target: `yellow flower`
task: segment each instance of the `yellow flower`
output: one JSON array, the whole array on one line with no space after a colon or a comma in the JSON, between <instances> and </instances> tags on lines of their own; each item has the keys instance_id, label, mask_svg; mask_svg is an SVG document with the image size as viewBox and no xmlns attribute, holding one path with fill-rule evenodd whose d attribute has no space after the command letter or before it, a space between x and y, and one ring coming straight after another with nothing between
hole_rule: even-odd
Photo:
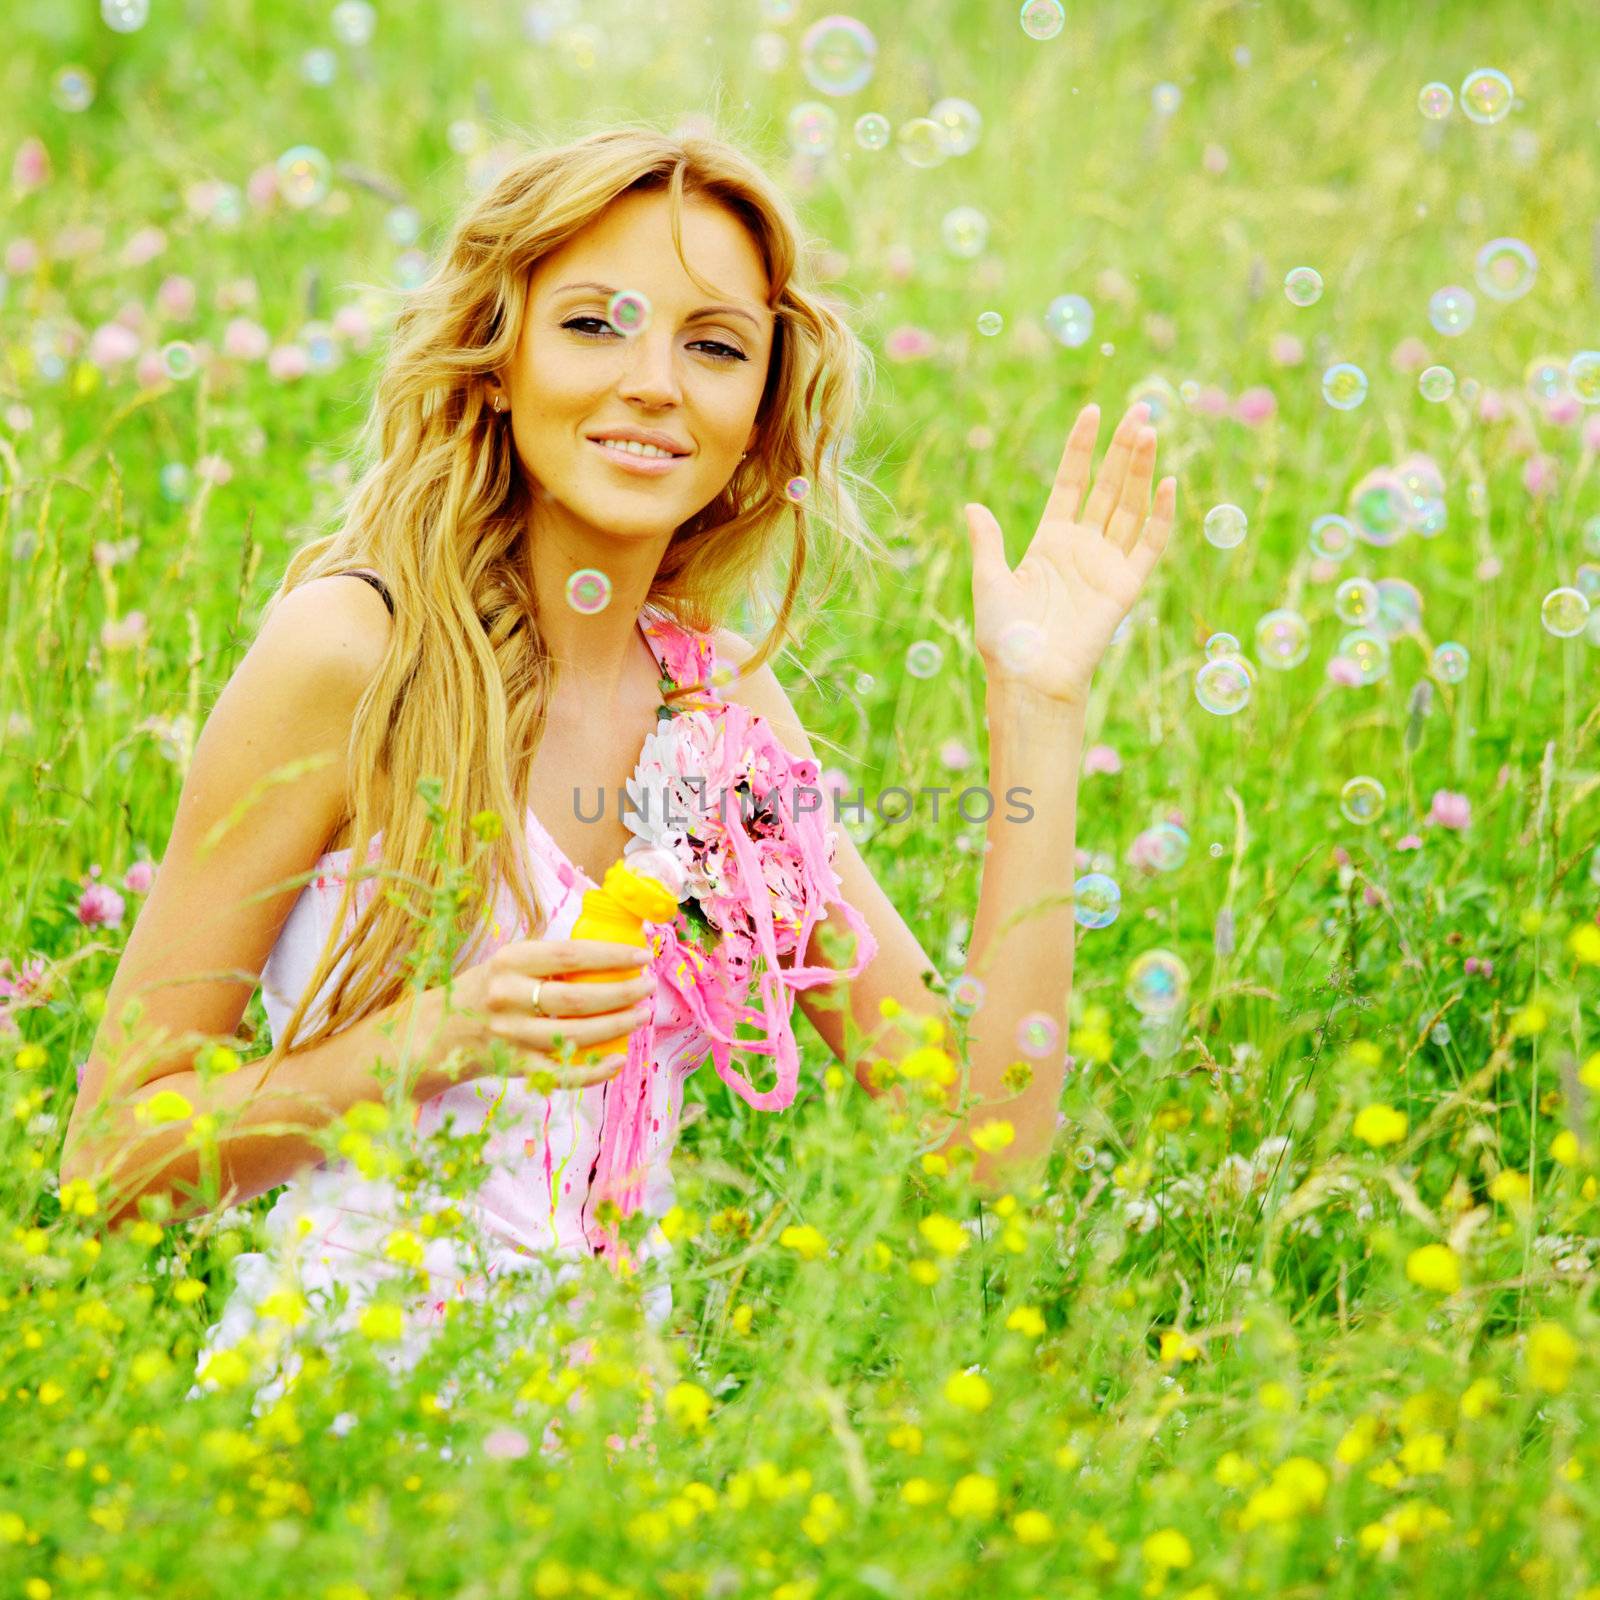
<instances>
[{"instance_id":1,"label":"yellow flower","mask_svg":"<svg viewBox=\"0 0 1600 1600\"><path fill-rule=\"evenodd\" d=\"M801 1519L800 1525L807 1538L817 1545L822 1545L843 1525L846 1519L835 1497L825 1492L813 1494L809 1503L807 1515Z\"/></svg>"},{"instance_id":2,"label":"yellow flower","mask_svg":"<svg viewBox=\"0 0 1600 1600\"><path fill-rule=\"evenodd\" d=\"M973 1129L971 1135L971 1143L981 1151L993 1154L1005 1149L1015 1142L1015 1130L1013 1124L1007 1120L993 1119L984 1122Z\"/></svg>"},{"instance_id":3,"label":"yellow flower","mask_svg":"<svg viewBox=\"0 0 1600 1600\"><path fill-rule=\"evenodd\" d=\"M1284 1522L1321 1508L1329 1481L1327 1471L1309 1457L1295 1456L1287 1459L1276 1468L1271 1483L1254 1493L1240 1515L1240 1527L1247 1531L1262 1522Z\"/></svg>"},{"instance_id":4,"label":"yellow flower","mask_svg":"<svg viewBox=\"0 0 1600 1600\"><path fill-rule=\"evenodd\" d=\"M1580 1082L1586 1087L1600 1091L1600 1051L1597 1051L1585 1060L1579 1071Z\"/></svg>"},{"instance_id":5,"label":"yellow flower","mask_svg":"<svg viewBox=\"0 0 1600 1600\"><path fill-rule=\"evenodd\" d=\"M921 1158L921 1166L924 1173L931 1176L947 1176L950 1170L948 1159L943 1154L929 1151L923 1154Z\"/></svg>"},{"instance_id":6,"label":"yellow flower","mask_svg":"<svg viewBox=\"0 0 1600 1600\"><path fill-rule=\"evenodd\" d=\"M1408 1120L1405 1114L1381 1103L1366 1106L1355 1118L1352 1127L1353 1134L1374 1148L1399 1142L1406 1135Z\"/></svg>"},{"instance_id":7,"label":"yellow flower","mask_svg":"<svg viewBox=\"0 0 1600 1600\"><path fill-rule=\"evenodd\" d=\"M669 1417L680 1426L697 1431L704 1427L712 1408L712 1397L700 1386L692 1382L679 1382L669 1389L664 1398L665 1407Z\"/></svg>"},{"instance_id":8,"label":"yellow flower","mask_svg":"<svg viewBox=\"0 0 1600 1600\"><path fill-rule=\"evenodd\" d=\"M1218 1484L1226 1488L1243 1488L1260 1476L1254 1464L1238 1452L1229 1450L1219 1457L1213 1470L1213 1477Z\"/></svg>"},{"instance_id":9,"label":"yellow flower","mask_svg":"<svg viewBox=\"0 0 1600 1600\"><path fill-rule=\"evenodd\" d=\"M22 1071L33 1071L43 1066L48 1058L44 1049L36 1043L29 1043L22 1046L15 1059L16 1066Z\"/></svg>"},{"instance_id":10,"label":"yellow flower","mask_svg":"<svg viewBox=\"0 0 1600 1600\"><path fill-rule=\"evenodd\" d=\"M1552 1394L1561 1392L1567 1387L1578 1357L1578 1347L1566 1329L1557 1323L1542 1320L1529 1331L1525 1352L1525 1362L1530 1379L1538 1387Z\"/></svg>"},{"instance_id":11,"label":"yellow flower","mask_svg":"<svg viewBox=\"0 0 1600 1600\"><path fill-rule=\"evenodd\" d=\"M297 1291L291 1288L277 1290L264 1296L257 1305L258 1313L263 1319L281 1321L291 1327L300 1325L309 1313L307 1303Z\"/></svg>"},{"instance_id":12,"label":"yellow flower","mask_svg":"<svg viewBox=\"0 0 1600 1600\"><path fill-rule=\"evenodd\" d=\"M903 1009L897 1000L890 996L886 996L880 1000L878 1008L880 1016L886 1019L892 1019L900 1015Z\"/></svg>"},{"instance_id":13,"label":"yellow flower","mask_svg":"<svg viewBox=\"0 0 1600 1600\"><path fill-rule=\"evenodd\" d=\"M1153 1533L1144 1540L1141 1549L1145 1559L1151 1566L1159 1569L1184 1568L1192 1564L1193 1554L1191 1544L1182 1533L1175 1529L1167 1528Z\"/></svg>"},{"instance_id":14,"label":"yellow flower","mask_svg":"<svg viewBox=\"0 0 1600 1600\"><path fill-rule=\"evenodd\" d=\"M358 1322L359 1332L371 1342L393 1342L402 1338L404 1330L403 1313L397 1304L380 1302L369 1304L362 1312Z\"/></svg>"},{"instance_id":15,"label":"yellow flower","mask_svg":"<svg viewBox=\"0 0 1600 1600\"><path fill-rule=\"evenodd\" d=\"M778 1237L780 1246L791 1249L803 1259L809 1261L825 1257L828 1252L828 1240L812 1225L791 1225L784 1228Z\"/></svg>"},{"instance_id":16,"label":"yellow flower","mask_svg":"<svg viewBox=\"0 0 1600 1600\"><path fill-rule=\"evenodd\" d=\"M753 1319L753 1307L748 1303L741 1303L734 1308L730 1318L730 1325L736 1334L745 1335L749 1333Z\"/></svg>"},{"instance_id":17,"label":"yellow flower","mask_svg":"<svg viewBox=\"0 0 1600 1600\"><path fill-rule=\"evenodd\" d=\"M1499 1386L1493 1378L1481 1378L1470 1384L1460 1397L1460 1409L1463 1416L1474 1419L1482 1416L1495 1405L1499 1396Z\"/></svg>"},{"instance_id":18,"label":"yellow flower","mask_svg":"<svg viewBox=\"0 0 1600 1600\"><path fill-rule=\"evenodd\" d=\"M1018 1332L1030 1338L1036 1338L1042 1336L1046 1328L1046 1323L1041 1313L1033 1307L1023 1306L1013 1310L1006 1319L1005 1327L1009 1330Z\"/></svg>"},{"instance_id":19,"label":"yellow flower","mask_svg":"<svg viewBox=\"0 0 1600 1600\"><path fill-rule=\"evenodd\" d=\"M194 1115L194 1107L183 1095L173 1090L163 1090L137 1105L135 1109L135 1121L142 1125L155 1125L184 1120Z\"/></svg>"},{"instance_id":20,"label":"yellow flower","mask_svg":"<svg viewBox=\"0 0 1600 1600\"><path fill-rule=\"evenodd\" d=\"M1377 1068L1382 1062L1381 1050L1373 1041L1355 1040L1348 1046L1347 1055L1351 1061L1358 1065L1370 1068Z\"/></svg>"},{"instance_id":21,"label":"yellow flower","mask_svg":"<svg viewBox=\"0 0 1600 1600\"><path fill-rule=\"evenodd\" d=\"M1446 1451L1446 1442L1442 1434L1428 1431L1408 1440L1399 1452L1398 1457L1401 1465L1413 1476L1439 1473L1444 1470Z\"/></svg>"},{"instance_id":22,"label":"yellow flower","mask_svg":"<svg viewBox=\"0 0 1600 1600\"><path fill-rule=\"evenodd\" d=\"M904 1503L915 1506L931 1504L938 1497L938 1487L930 1481L921 1477L913 1477L901 1486L900 1497Z\"/></svg>"},{"instance_id":23,"label":"yellow flower","mask_svg":"<svg viewBox=\"0 0 1600 1600\"><path fill-rule=\"evenodd\" d=\"M947 1502L947 1510L954 1516L988 1517L993 1514L998 1503L998 1487L993 1479L981 1474L968 1474L959 1479L954 1486Z\"/></svg>"},{"instance_id":24,"label":"yellow flower","mask_svg":"<svg viewBox=\"0 0 1600 1600\"><path fill-rule=\"evenodd\" d=\"M1094 1521L1085 1530L1082 1536L1081 1543L1084 1550L1092 1559L1104 1563L1112 1561L1117 1557L1119 1547L1107 1537L1103 1524Z\"/></svg>"},{"instance_id":25,"label":"yellow flower","mask_svg":"<svg viewBox=\"0 0 1600 1600\"><path fill-rule=\"evenodd\" d=\"M890 1447L913 1455L921 1453L923 1446L923 1432L916 1424L898 1424L887 1433L886 1441Z\"/></svg>"},{"instance_id":26,"label":"yellow flower","mask_svg":"<svg viewBox=\"0 0 1600 1600\"><path fill-rule=\"evenodd\" d=\"M936 1213L918 1221L919 1232L931 1247L940 1254L949 1257L957 1256L967 1248L969 1242L967 1233L956 1221L944 1215Z\"/></svg>"},{"instance_id":27,"label":"yellow flower","mask_svg":"<svg viewBox=\"0 0 1600 1600\"><path fill-rule=\"evenodd\" d=\"M947 1085L955 1081L957 1074L952 1058L937 1045L927 1044L908 1051L897 1063L900 1074L910 1080L929 1079L938 1084Z\"/></svg>"},{"instance_id":28,"label":"yellow flower","mask_svg":"<svg viewBox=\"0 0 1600 1600\"><path fill-rule=\"evenodd\" d=\"M916 1260L908 1263L907 1270L914 1281L923 1286L931 1287L939 1281L940 1269L934 1262L923 1260Z\"/></svg>"},{"instance_id":29,"label":"yellow flower","mask_svg":"<svg viewBox=\"0 0 1600 1600\"><path fill-rule=\"evenodd\" d=\"M1342 1437L1335 1449L1335 1458L1345 1465L1355 1465L1371 1453L1375 1446L1378 1428L1377 1419L1368 1413L1357 1417Z\"/></svg>"},{"instance_id":30,"label":"yellow flower","mask_svg":"<svg viewBox=\"0 0 1600 1600\"><path fill-rule=\"evenodd\" d=\"M1429 1244L1410 1252L1406 1262L1406 1274L1409 1280L1424 1288L1447 1294L1454 1294L1461 1286L1459 1258L1453 1250L1443 1244Z\"/></svg>"},{"instance_id":31,"label":"yellow flower","mask_svg":"<svg viewBox=\"0 0 1600 1600\"><path fill-rule=\"evenodd\" d=\"M1487 1187L1491 1198L1509 1207L1518 1208L1526 1204L1530 1193L1530 1186L1525 1173L1508 1168L1496 1174Z\"/></svg>"},{"instance_id":32,"label":"yellow flower","mask_svg":"<svg viewBox=\"0 0 1600 1600\"><path fill-rule=\"evenodd\" d=\"M1581 1154L1579 1142L1574 1134L1568 1129L1564 1129L1552 1139L1549 1149L1551 1157L1562 1165L1569 1166L1577 1164Z\"/></svg>"},{"instance_id":33,"label":"yellow flower","mask_svg":"<svg viewBox=\"0 0 1600 1600\"><path fill-rule=\"evenodd\" d=\"M87 1179L78 1178L62 1184L58 1192L58 1197L62 1213L89 1216L94 1215L98 1208L97 1199L94 1187Z\"/></svg>"},{"instance_id":34,"label":"yellow flower","mask_svg":"<svg viewBox=\"0 0 1600 1600\"><path fill-rule=\"evenodd\" d=\"M1102 1065L1111 1062L1114 1049L1114 1042L1111 1034L1102 1027L1085 1027L1069 1031L1069 1049L1074 1056L1083 1058Z\"/></svg>"},{"instance_id":35,"label":"yellow flower","mask_svg":"<svg viewBox=\"0 0 1600 1600\"><path fill-rule=\"evenodd\" d=\"M1258 1387L1257 1396L1258 1403L1266 1410L1281 1412L1286 1412L1293 1407L1293 1396L1291 1391L1279 1381L1271 1380Z\"/></svg>"},{"instance_id":36,"label":"yellow flower","mask_svg":"<svg viewBox=\"0 0 1600 1600\"><path fill-rule=\"evenodd\" d=\"M1542 1002L1530 1001L1512 1015L1509 1031L1513 1037L1529 1037L1537 1035L1546 1030L1549 1024L1549 1014Z\"/></svg>"},{"instance_id":37,"label":"yellow flower","mask_svg":"<svg viewBox=\"0 0 1600 1600\"><path fill-rule=\"evenodd\" d=\"M1585 965L1600 965L1600 928L1591 922L1576 924L1568 936L1568 945L1577 961Z\"/></svg>"},{"instance_id":38,"label":"yellow flower","mask_svg":"<svg viewBox=\"0 0 1600 1600\"><path fill-rule=\"evenodd\" d=\"M944 1386L944 1397L952 1404L975 1413L980 1413L988 1407L992 1400L992 1388L980 1373L956 1372L948 1378Z\"/></svg>"},{"instance_id":39,"label":"yellow flower","mask_svg":"<svg viewBox=\"0 0 1600 1600\"><path fill-rule=\"evenodd\" d=\"M1162 1332L1160 1337L1159 1358L1164 1364L1179 1360L1190 1362L1197 1360L1201 1353L1200 1347L1179 1330L1171 1329Z\"/></svg>"},{"instance_id":40,"label":"yellow flower","mask_svg":"<svg viewBox=\"0 0 1600 1600\"><path fill-rule=\"evenodd\" d=\"M420 1238L409 1229L398 1229L388 1235L384 1242L383 1253L386 1258L408 1266L420 1267L425 1259L425 1250Z\"/></svg>"},{"instance_id":41,"label":"yellow flower","mask_svg":"<svg viewBox=\"0 0 1600 1600\"><path fill-rule=\"evenodd\" d=\"M1016 1515L1012 1522L1013 1531L1019 1543L1027 1545L1036 1545L1048 1542L1054 1536L1054 1526L1050 1517L1039 1510L1025 1510Z\"/></svg>"}]
</instances>

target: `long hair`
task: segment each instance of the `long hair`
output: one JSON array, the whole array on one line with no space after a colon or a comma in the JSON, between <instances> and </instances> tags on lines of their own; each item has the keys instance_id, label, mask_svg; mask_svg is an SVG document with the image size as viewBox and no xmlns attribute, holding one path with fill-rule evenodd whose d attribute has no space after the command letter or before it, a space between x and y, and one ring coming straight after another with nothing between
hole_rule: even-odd
<instances>
[{"instance_id":1,"label":"long hair","mask_svg":"<svg viewBox=\"0 0 1600 1600\"><path fill-rule=\"evenodd\" d=\"M459 924L495 914L505 885L530 936L545 925L526 851L529 778L555 676L530 583L530 487L510 434L489 406L485 378L510 362L520 341L532 269L629 191L667 190L676 250L693 282L711 291L684 259L680 221L686 194L721 202L746 225L764 259L776 329L752 447L720 494L673 533L649 593L649 602L697 632L724 625L745 605L772 614L772 627L743 671L755 671L786 643L808 573L831 592L846 550L875 559L883 553L859 506L866 481L847 464L852 425L874 382L870 354L827 298L803 284L805 243L794 207L751 157L719 137L625 125L519 155L459 215L432 275L403 302L358 444L360 468L337 514L338 528L295 551L265 614L299 584L355 566L374 567L389 583L397 609L385 657L357 706L349 741L351 865L327 942L271 1057L313 1045L403 996L400 958L417 937L416 915L439 902L449 864L432 859L431 828L416 785L437 778L451 864L467 859L470 819L487 810L504 822L499 837L477 853ZM346 935L346 918L380 832L383 894L373 894ZM343 962L320 1022L300 1040L310 1002ZM798 502L785 489L796 476L812 486ZM387 800L377 797L379 768L388 777Z\"/></svg>"}]
</instances>

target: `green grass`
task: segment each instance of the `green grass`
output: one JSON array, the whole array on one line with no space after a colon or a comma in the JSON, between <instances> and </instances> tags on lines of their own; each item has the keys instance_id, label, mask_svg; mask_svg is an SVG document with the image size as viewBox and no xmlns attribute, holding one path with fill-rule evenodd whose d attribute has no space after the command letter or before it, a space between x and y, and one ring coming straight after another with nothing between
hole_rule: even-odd
<instances>
[{"instance_id":1,"label":"green grass","mask_svg":"<svg viewBox=\"0 0 1600 1600\"><path fill-rule=\"evenodd\" d=\"M0 246L39 245L0 298L1 956L46 962L50 995L1 1036L0 1591L32 1597L220 1594L346 1600L576 1596L858 1596L1600 1595L1595 1301L1600 637L1548 634L1540 600L1600 566L1595 418L1553 423L1524 386L1529 362L1600 345L1592 16L1584 5L1075 6L1059 39L1026 39L1011 4L863 5L881 46L874 83L841 101L837 155L808 179L782 148L808 10L781 24L789 61L773 74L752 65L755 7L596 5L579 34L539 43L514 4L385 6L366 50L335 44L323 5L157 0L145 29L119 36L85 3L15 0L0 76L0 160L37 135L54 177L7 205ZM703 1069L679 1152L672 1321L650 1332L635 1292L599 1273L505 1346L485 1307L464 1303L411 1378L393 1382L370 1341L294 1332L327 1366L258 1418L248 1381L186 1403L198 1348L272 1197L190 1226L105 1231L81 1187L62 1199L54 1176L75 1082L127 931L79 924L81 880L161 856L191 742L294 548L327 518L383 342L292 383L251 362L143 389L66 345L59 375L37 357L185 274L199 290L192 321L150 315L145 349L254 317L279 341L399 283L389 212L414 206L425 252L464 197L471 156L502 138L704 112L790 181L815 240L846 258L837 293L882 362L860 437L894 567L841 593L782 674L815 738L856 785L947 783L946 740L983 755L981 668L972 651L963 501L989 503L1019 556L1076 409L1169 383L1160 465L1179 474L1180 524L1162 568L1097 677L1089 731L1122 765L1084 778L1078 844L1123 886L1117 922L1079 935L1063 1128L1044 1183L1000 1201L925 1165L884 1102L824 1081L825 1049L807 1035L807 1091L785 1117L751 1114ZM980 831L920 812L858 835L890 895L952 977L976 906ZM1316 569L1306 534L1370 469L1428 452L1446 481L1447 529ZM1354 573L1415 583L1423 617L1370 688L1333 683L1334 585ZM1243 713L1208 716L1192 691L1206 640L1288 604L1310 623L1310 655L1288 673L1262 667ZM238 184L296 142L326 150L338 175L322 206L203 222L185 198L205 178ZM1427 298L1505 234L1537 252L1535 288L1449 340L1429 328ZM867 109L901 122L950 94L982 110L978 148L928 171L856 147L849 127ZM1154 946L1178 951L1193 976L1179 1044L1152 1060L1122 989L1130 960ZM1416 91L1486 64L1509 74L1523 103L1498 125L1423 121ZM465 1196L473 1149L389 1136L411 1179ZM1173 810L1194 841L1179 870L1148 878L1125 863L1134 835ZM1278 414L1258 429L1185 403L1179 386L1272 387ZM1430 405L1393 356L1408 337L1456 372L1457 397ZM1043 332L1043 307L1068 291L1095 304L1094 338L1070 351ZM957 204L983 208L992 234L977 261L948 253L938 223ZM1353 412L1324 404L1318 375L1339 359L1365 369L1371 392ZM1201 516L1221 500L1247 510L1249 538L1227 553L1202 541ZM1386 786L1381 819L1353 826L1337 797L1357 773ZM1469 676L1416 698L1443 639L1468 646ZM51 77L76 62L98 80L84 112L52 103ZM1373 1148L1353 1128L1369 1104L1405 1113L1404 1137ZM933 357L883 361L884 335L905 324L936 335ZM1280 287L1295 264L1320 270L1324 297L1298 309ZM1437 790L1469 798L1464 831L1423 823ZM166 230L166 253L129 267L121 248L145 224ZM335 82L314 88L298 65L312 45L335 50ZM935 679L904 672L910 642L945 645ZM117 648L101 631L137 610L144 640ZM1525 486L1529 451L1551 458L1552 492ZM565 1417L566 1458L538 1454L553 1415ZM266 1046L259 999L246 1014L247 1054ZM492 1454L506 1428L533 1447L521 1460ZM1166 80L1183 98L1164 121L1149 96ZM1448 1247L1460 1286L1423 1280ZM1289 334L1305 358L1278 365L1271 341Z\"/></svg>"}]
</instances>

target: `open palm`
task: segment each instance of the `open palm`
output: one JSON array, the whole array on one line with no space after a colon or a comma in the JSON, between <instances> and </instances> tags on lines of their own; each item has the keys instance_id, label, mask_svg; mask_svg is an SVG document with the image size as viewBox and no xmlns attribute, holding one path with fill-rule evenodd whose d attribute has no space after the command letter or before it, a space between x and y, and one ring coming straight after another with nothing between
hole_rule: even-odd
<instances>
[{"instance_id":1,"label":"open palm","mask_svg":"<svg viewBox=\"0 0 1600 1600\"><path fill-rule=\"evenodd\" d=\"M1142 403L1131 407L1117 427L1088 499L1084 500L1100 418L1098 406L1085 406L1070 431L1044 513L1024 555L1014 569L1007 564L1001 527L987 507L973 503L966 508L972 557L975 640L992 683L1014 685L1062 702L1084 702L1094 672L1119 624L1129 612L1168 543L1175 513L1176 479L1164 478L1156 491L1153 511L1150 496L1156 451L1156 430L1146 425L1147 409Z\"/></svg>"}]
</instances>

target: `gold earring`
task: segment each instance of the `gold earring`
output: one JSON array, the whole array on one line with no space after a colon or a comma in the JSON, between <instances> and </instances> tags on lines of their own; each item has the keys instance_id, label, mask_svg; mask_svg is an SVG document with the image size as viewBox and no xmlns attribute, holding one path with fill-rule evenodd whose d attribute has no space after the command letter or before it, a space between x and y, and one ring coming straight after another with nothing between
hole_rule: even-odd
<instances>
[{"instance_id":1,"label":"gold earring","mask_svg":"<svg viewBox=\"0 0 1600 1600\"><path fill-rule=\"evenodd\" d=\"M497 394L493 400L493 409L498 415L503 409L503 397Z\"/></svg>"}]
</instances>

